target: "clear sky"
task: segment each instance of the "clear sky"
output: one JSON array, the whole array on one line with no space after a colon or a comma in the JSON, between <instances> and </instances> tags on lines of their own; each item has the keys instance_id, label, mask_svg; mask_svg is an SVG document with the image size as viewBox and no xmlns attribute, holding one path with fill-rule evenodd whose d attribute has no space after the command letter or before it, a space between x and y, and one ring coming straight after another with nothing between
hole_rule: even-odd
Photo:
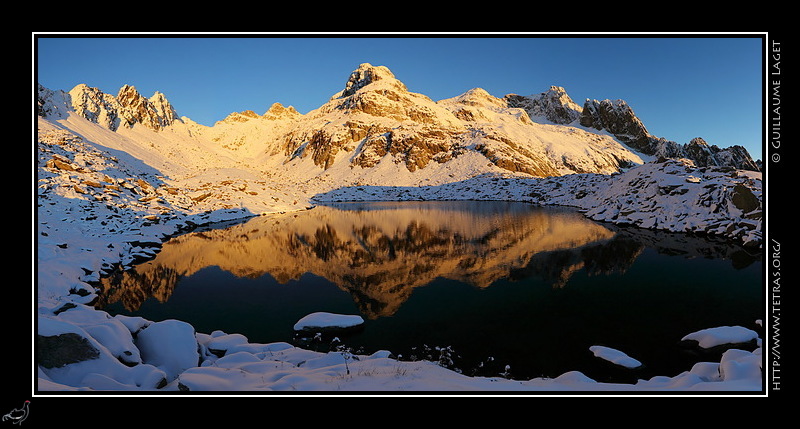
<instances>
[{"instance_id":1,"label":"clear sky","mask_svg":"<svg viewBox=\"0 0 800 429\"><path fill-rule=\"evenodd\" d=\"M762 157L764 41L761 34L639 35L624 34L613 37L603 34L561 35L516 34L512 35L456 34L444 36L427 34L357 35L271 34L125 34L36 34L34 40L34 79L49 89L68 91L81 82L114 95L127 83L148 98L159 90L180 114L202 124L211 125L235 111L252 110L262 115L275 101L305 113L318 107L343 88L351 72L364 62L388 67L412 92L422 93L435 100L453 97L479 86L498 98L510 93L532 95L546 91L552 85L564 87L572 99L581 106L586 99L625 99L652 134L684 144L696 136L718 146L744 145L755 160Z\"/></svg>"}]
</instances>

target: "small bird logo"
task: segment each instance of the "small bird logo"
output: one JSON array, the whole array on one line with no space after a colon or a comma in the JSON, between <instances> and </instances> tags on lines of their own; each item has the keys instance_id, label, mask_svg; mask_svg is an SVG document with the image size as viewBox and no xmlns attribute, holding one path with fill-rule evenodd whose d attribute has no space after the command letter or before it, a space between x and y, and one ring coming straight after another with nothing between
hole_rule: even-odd
<instances>
[{"instance_id":1,"label":"small bird logo","mask_svg":"<svg viewBox=\"0 0 800 429\"><path fill-rule=\"evenodd\" d=\"M29 411L29 407L30 401L26 400L21 408L16 408L2 416L2 421L6 421L11 420L13 424L20 424L27 418Z\"/></svg>"}]
</instances>

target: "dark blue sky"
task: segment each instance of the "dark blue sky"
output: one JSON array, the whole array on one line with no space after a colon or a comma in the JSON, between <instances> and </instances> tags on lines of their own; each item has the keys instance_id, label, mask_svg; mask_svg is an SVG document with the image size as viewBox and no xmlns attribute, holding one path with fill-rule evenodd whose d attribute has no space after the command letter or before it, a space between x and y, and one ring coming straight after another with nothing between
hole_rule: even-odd
<instances>
[{"instance_id":1,"label":"dark blue sky","mask_svg":"<svg viewBox=\"0 0 800 429\"><path fill-rule=\"evenodd\" d=\"M452 35L445 37L405 34L340 37L336 35L249 35L191 34L170 37L130 34L110 37L51 34L38 34L35 40L35 79L47 88L68 91L80 82L115 95L122 85L131 84L147 97L158 91L163 93L179 113L207 126L235 111L251 110L262 114L276 101L305 113L320 106L344 87L350 73L363 62L386 66L411 90L437 100L456 96L477 86L498 97L511 93L527 95L542 93L552 85L562 86L580 106L587 99L623 99L631 106L651 133L683 144L698 136L717 146L744 145L756 159L761 157L763 101L763 34L682 36L672 35L605 37L601 34L578 35Z\"/></svg>"}]
</instances>

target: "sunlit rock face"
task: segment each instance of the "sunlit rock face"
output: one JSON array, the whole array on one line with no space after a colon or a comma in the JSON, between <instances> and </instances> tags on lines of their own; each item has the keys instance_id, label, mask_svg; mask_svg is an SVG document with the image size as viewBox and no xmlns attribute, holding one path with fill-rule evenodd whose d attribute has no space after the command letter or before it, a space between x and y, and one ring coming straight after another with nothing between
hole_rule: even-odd
<instances>
[{"instance_id":1,"label":"sunlit rock face","mask_svg":"<svg viewBox=\"0 0 800 429\"><path fill-rule=\"evenodd\" d=\"M255 278L268 274L283 284L308 272L325 278L351 294L366 316L375 317L393 314L417 287L426 285L438 278L457 280L477 287L488 287L499 279L532 272L540 275L557 287L563 285L571 273L586 266L577 249L611 240L615 234L610 230L571 211L541 210L525 204L511 204L512 210L500 209L495 205L486 204L481 211L462 209L470 204L436 203L387 203L377 209L363 210L357 205L343 205L343 209L321 206L305 212L259 217L235 227L183 235L166 243L156 258L117 278L105 280L103 303L121 301L128 309L135 309L149 296L166 301L180 276L188 276L207 266L217 266L237 276ZM603 262L610 269L619 269L616 263ZM629 261L629 253L614 257Z\"/></svg>"}]
</instances>

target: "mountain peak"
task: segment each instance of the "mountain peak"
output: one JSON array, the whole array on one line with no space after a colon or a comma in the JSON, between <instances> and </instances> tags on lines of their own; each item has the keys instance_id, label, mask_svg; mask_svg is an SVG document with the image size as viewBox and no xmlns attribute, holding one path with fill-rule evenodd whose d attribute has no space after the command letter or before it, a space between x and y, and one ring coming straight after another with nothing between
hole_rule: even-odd
<instances>
[{"instance_id":1,"label":"mountain peak","mask_svg":"<svg viewBox=\"0 0 800 429\"><path fill-rule=\"evenodd\" d=\"M581 108L578 104L574 102L563 87L557 86L551 86L548 90L541 94L541 98L544 99L556 101L561 105L565 107L575 111L580 112Z\"/></svg>"},{"instance_id":2,"label":"mountain peak","mask_svg":"<svg viewBox=\"0 0 800 429\"><path fill-rule=\"evenodd\" d=\"M522 108L528 112L529 116L534 117L543 117L556 124L569 124L579 119L581 115L582 111L581 107L575 103L569 96L564 88L559 86L551 86L548 90L540 94L528 96L522 96L515 94L509 94L504 97L510 107Z\"/></svg>"},{"instance_id":3,"label":"mountain peak","mask_svg":"<svg viewBox=\"0 0 800 429\"><path fill-rule=\"evenodd\" d=\"M473 88L454 99L459 103L467 105L478 106L500 106L505 107L505 102L502 100L490 94L485 90L481 88Z\"/></svg>"},{"instance_id":4,"label":"mountain peak","mask_svg":"<svg viewBox=\"0 0 800 429\"><path fill-rule=\"evenodd\" d=\"M121 101L122 100L128 98L137 98L142 96L140 94L133 85L125 84L120 88L118 92L117 99Z\"/></svg>"},{"instance_id":5,"label":"mountain peak","mask_svg":"<svg viewBox=\"0 0 800 429\"><path fill-rule=\"evenodd\" d=\"M274 102L270 107L264 114L262 117L269 119L278 119L289 118L287 119L295 118L302 115L292 106L285 107L280 102Z\"/></svg>"},{"instance_id":6,"label":"mountain peak","mask_svg":"<svg viewBox=\"0 0 800 429\"><path fill-rule=\"evenodd\" d=\"M116 99L120 106L118 114L120 119L124 120L123 124L130 127L139 122L145 126L154 130L158 130L167 126L176 120L179 117L164 95L159 92L155 92L149 100L139 93L134 86L127 84L120 88Z\"/></svg>"},{"instance_id":7,"label":"mountain peak","mask_svg":"<svg viewBox=\"0 0 800 429\"><path fill-rule=\"evenodd\" d=\"M279 120L285 119L289 120L296 119L302 115L292 106L284 107L280 102L275 102L270 107L263 115L259 115L252 110L247 110L240 112L232 112L220 122L227 123L247 122L252 119Z\"/></svg>"},{"instance_id":8,"label":"mountain peak","mask_svg":"<svg viewBox=\"0 0 800 429\"><path fill-rule=\"evenodd\" d=\"M345 97L352 95L360 89L370 84L380 81L384 81L397 88L407 92L407 89L403 83L396 79L393 73L386 66L374 66L368 63L362 63L357 69L352 72L346 84L345 89L341 95Z\"/></svg>"},{"instance_id":9,"label":"mountain peak","mask_svg":"<svg viewBox=\"0 0 800 429\"><path fill-rule=\"evenodd\" d=\"M234 112L230 113L227 117L220 122L230 123L239 122L245 122L251 119L259 118L258 114L251 110L246 110L241 112Z\"/></svg>"}]
</instances>

